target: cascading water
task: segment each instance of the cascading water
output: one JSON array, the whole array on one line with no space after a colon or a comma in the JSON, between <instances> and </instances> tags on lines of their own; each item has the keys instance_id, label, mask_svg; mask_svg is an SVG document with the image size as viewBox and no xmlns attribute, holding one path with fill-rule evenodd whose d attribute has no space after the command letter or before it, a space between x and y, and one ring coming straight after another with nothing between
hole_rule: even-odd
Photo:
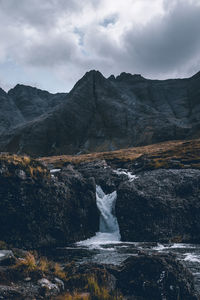
<instances>
[{"instance_id":1,"label":"cascading water","mask_svg":"<svg viewBox=\"0 0 200 300\"><path fill-rule=\"evenodd\" d=\"M116 216L114 214L115 207L117 196L117 195L116 191L113 192L109 194L105 194L100 186L96 186L96 196L97 206L100 212L100 217L99 232L97 232L95 236L91 238L80 242L76 244L86 246L95 245L106 244L118 242L120 241L120 234L119 227Z\"/></svg>"}]
</instances>

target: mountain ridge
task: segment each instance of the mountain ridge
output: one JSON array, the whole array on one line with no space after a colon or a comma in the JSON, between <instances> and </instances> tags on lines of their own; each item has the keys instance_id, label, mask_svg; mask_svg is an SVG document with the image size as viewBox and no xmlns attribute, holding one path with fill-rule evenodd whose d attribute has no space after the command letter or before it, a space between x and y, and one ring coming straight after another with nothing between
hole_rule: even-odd
<instances>
[{"instance_id":1,"label":"mountain ridge","mask_svg":"<svg viewBox=\"0 0 200 300\"><path fill-rule=\"evenodd\" d=\"M132 75L123 71L119 76L106 78L98 71L92 69L84 75L74 86L69 93L60 93L54 94L27 86L19 85L4 95L18 108L24 119L20 122L12 125L2 132L0 138L0 151L8 151L18 153L25 153L37 156L88 153L98 151L104 151L150 144L170 140L196 138L200 136L200 71L190 78L159 80L146 79L139 74Z\"/></svg>"}]
</instances>

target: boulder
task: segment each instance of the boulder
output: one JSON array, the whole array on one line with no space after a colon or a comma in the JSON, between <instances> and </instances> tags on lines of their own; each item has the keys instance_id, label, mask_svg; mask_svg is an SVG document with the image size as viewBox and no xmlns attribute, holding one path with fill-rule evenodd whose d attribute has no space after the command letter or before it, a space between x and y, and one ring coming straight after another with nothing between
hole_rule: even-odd
<instances>
[{"instance_id":1,"label":"boulder","mask_svg":"<svg viewBox=\"0 0 200 300\"><path fill-rule=\"evenodd\" d=\"M71 167L62 170L59 174L52 176L46 168L36 161L21 157L3 156L0 161L0 238L16 247L36 248L60 245L65 245L68 243L83 240L92 236L98 231L99 223L99 213L96 204L95 185L94 180L85 177Z\"/></svg>"},{"instance_id":2,"label":"boulder","mask_svg":"<svg viewBox=\"0 0 200 300\"><path fill-rule=\"evenodd\" d=\"M121 236L123 241L134 241L187 242L200 242L200 225L199 221L200 217L200 170L188 169L171 169L167 170L163 169L159 169L141 173L137 175L136 179L131 182L122 182L117 191L116 213L120 229Z\"/></svg>"}]
</instances>

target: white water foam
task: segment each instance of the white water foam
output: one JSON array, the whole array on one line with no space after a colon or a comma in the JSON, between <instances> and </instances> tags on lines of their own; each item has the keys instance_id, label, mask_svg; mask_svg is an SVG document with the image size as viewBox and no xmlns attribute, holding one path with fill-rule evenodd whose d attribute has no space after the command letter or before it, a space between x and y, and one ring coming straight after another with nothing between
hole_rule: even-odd
<instances>
[{"instance_id":1,"label":"white water foam","mask_svg":"<svg viewBox=\"0 0 200 300\"><path fill-rule=\"evenodd\" d=\"M113 170L114 173L118 175L126 175L128 177L128 181L131 182L137 178L137 176L126 170L116 169L118 170Z\"/></svg>"},{"instance_id":2,"label":"white water foam","mask_svg":"<svg viewBox=\"0 0 200 300\"><path fill-rule=\"evenodd\" d=\"M51 175L52 173L56 173L61 171L61 169L51 169L50 171Z\"/></svg>"},{"instance_id":3,"label":"white water foam","mask_svg":"<svg viewBox=\"0 0 200 300\"><path fill-rule=\"evenodd\" d=\"M100 186L96 186L96 196L97 206L100 212L100 217L99 232L97 232L95 236L91 238L77 243L78 246L99 247L97 246L113 243L111 244L119 243L121 237L120 234L119 227L116 216L114 215L115 205L117 197L117 195L116 191L113 192L109 194L105 194Z\"/></svg>"},{"instance_id":4,"label":"white water foam","mask_svg":"<svg viewBox=\"0 0 200 300\"><path fill-rule=\"evenodd\" d=\"M195 248L195 246L190 244L176 243L167 245L167 244L164 245L159 243L158 242L157 246L156 246L151 249L158 251L160 251L172 249L182 249Z\"/></svg>"},{"instance_id":5,"label":"white water foam","mask_svg":"<svg viewBox=\"0 0 200 300\"><path fill-rule=\"evenodd\" d=\"M196 255L191 253L187 253L185 254L186 258L185 256L184 261L195 262L196 263L200 263L200 256L198 255Z\"/></svg>"}]
</instances>

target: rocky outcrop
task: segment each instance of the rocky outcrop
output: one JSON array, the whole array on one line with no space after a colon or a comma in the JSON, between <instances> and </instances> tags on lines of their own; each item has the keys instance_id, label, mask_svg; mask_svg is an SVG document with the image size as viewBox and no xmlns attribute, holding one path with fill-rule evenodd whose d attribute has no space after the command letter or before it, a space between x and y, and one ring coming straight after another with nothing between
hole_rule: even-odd
<instances>
[{"instance_id":1,"label":"rocky outcrop","mask_svg":"<svg viewBox=\"0 0 200 300\"><path fill-rule=\"evenodd\" d=\"M41 90L34 87L23 85L17 84L13 89L9 90L8 95L8 96L14 103L22 115L24 119L24 121L29 121L34 119L52 110L53 108L62 103L66 100L67 96L67 94L63 93L52 94L46 91Z\"/></svg>"},{"instance_id":2,"label":"rocky outcrop","mask_svg":"<svg viewBox=\"0 0 200 300\"><path fill-rule=\"evenodd\" d=\"M2 240L19 247L35 248L59 245L65 245L68 243L85 239L93 235L98 231L99 221L99 215L96 205L95 188L95 184L92 179L84 177L77 171L69 167L60 174L54 175L49 172L43 165L27 157L12 156L2 155L0 161L0 236Z\"/></svg>"},{"instance_id":3,"label":"rocky outcrop","mask_svg":"<svg viewBox=\"0 0 200 300\"><path fill-rule=\"evenodd\" d=\"M4 133L11 128L13 128L18 125L18 124L23 123L24 119L22 115L18 109L17 108L13 100L9 97L8 97L7 93L0 88L0 135Z\"/></svg>"},{"instance_id":4,"label":"rocky outcrop","mask_svg":"<svg viewBox=\"0 0 200 300\"><path fill-rule=\"evenodd\" d=\"M63 93L52 94L46 91L43 91L39 89L23 85L18 85L7 93L0 88L0 134L5 134L9 130L13 130L13 134L15 133L16 127L23 126L29 122L40 117L44 114L47 114L60 104L67 100L67 94Z\"/></svg>"},{"instance_id":5,"label":"rocky outcrop","mask_svg":"<svg viewBox=\"0 0 200 300\"><path fill-rule=\"evenodd\" d=\"M152 155L146 158L142 156L136 160L121 162L122 166L126 166L130 169L115 169L113 164L120 165L120 160L106 160L98 160L78 163L75 167L84 177L93 177L97 185L101 186L106 194L117 190L116 214L120 229L121 237L123 241L139 241L174 242L200 242L200 225L199 221L200 215L200 169L190 169L185 155L185 161L177 156L177 160L169 159L165 151L162 156L160 152L160 157ZM191 151L189 158L195 162ZM198 159L194 165L198 168ZM135 173L135 177L130 177ZM182 163L180 168L180 160Z\"/></svg>"},{"instance_id":6,"label":"rocky outcrop","mask_svg":"<svg viewBox=\"0 0 200 300\"><path fill-rule=\"evenodd\" d=\"M116 206L116 213L119 223L122 240L129 241L163 241L167 242L171 241L184 242L200 242L200 225L199 221L200 213L200 171L191 169L168 170L160 169L138 174L136 179L131 182L125 182L120 185L117 191L118 195Z\"/></svg>"},{"instance_id":7,"label":"rocky outcrop","mask_svg":"<svg viewBox=\"0 0 200 300\"><path fill-rule=\"evenodd\" d=\"M156 254L157 255L146 255L145 253L138 256L131 257L126 260L116 274L117 282L117 287L127 299L144 300L157 300L164 299L168 300L177 299L191 300L199 299L195 292L194 288L192 275L179 263L176 260L173 256Z\"/></svg>"},{"instance_id":8,"label":"rocky outcrop","mask_svg":"<svg viewBox=\"0 0 200 300\"><path fill-rule=\"evenodd\" d=\"M77 83L68 95L58 94L53 96L45 92L28 87L18 86L8 94L26 119L31 121L2 136L0 140L0 150L23 153L39 156L63 154L72 154L112 150L155 143L163 141L199 137L200 133L200 106L199 101L200 87L200 72L188 79L160 80L148 80L141 76L124 73L117 77L113 76L107 79L99 71L89 71ZM52 103L59 103L53 108ZM51 108L47 112L47 105Z\"/></svg>"},{"instance_id":9,"label":"rocky outcrop","mask_svg":"<svg viewBox=\"0 0 200 300\"><path fill-rule=\"evenodd\" d=\"M71 263L61 267L58 263L50 262L45 257L37 259L31 254L28 251L25 256L21 256L11 265L0 266L0 299L46 299L84 299L83 295L90 299L107 299L112 300L116 299L139 300L162 300L160 299L173 300L181 299L188 300L198 300L199 298L195 290L192 274L180 263L176 260L175 256L167 254L148 254L144 252L128 258L118 266L113 265L88 263L78 264ZM62 298L55 297L62 293Z\"/></svg>"},{"instance_id":10,"label":"rocky outcrop","mask_svg":"<svg viewBox=\"0 0 200 300\"><path fill-rule=\"evenodd\" d=\"M0 162L0 225L1 239L18 246L25 246L34 248L53 245L64 245L68 243L85 239L95 234L99 228L99 213L96 206L95 184L100 185L106 194L117 191L116 214L120 229L121 236L123 241L189 242L200 242L200 227L199 223L200 209L199 189L200 185L200 169L182 168L164 169L161 163L153 169L144 170L144 166L137 169L139 162L129 162L130 169L119 170L113 167L113 160L109 166L109 161L99 160L74 164L68 162L62 165L62 170L56 170L53 174L39 162L26 157L2 155ZM136 169L136 177L131 177ZM49 164L48 167L52 169L53 165Z\"/></svg>"},{"instance_id":11,"label":"rocky outcrop","mask_svg":"<svg viewBox=\"0 0 200 300\"><path fill-rule=\"evenodd\" d=\"M194 288L193 278L190 272L179 262L178 262L174 256L170 255L157 254L151 255L144 253L140 253L139 255L130 257L127 259L119 266L96 264L82 264L71 269L71 275L66 285L68 289L73 291L75 287L77 291L85 289L86 279L91 277L95 277L100 286L104 286L110 293L115 292L115 297L111 297L107 299L116 299L116 293L119 295L117 299L140 300L159 300L163 299L170 300L182 299L187 300L195 300L199 299ZM104 299L100 297L96 299Z\"/></svg>"}]
</instances>

